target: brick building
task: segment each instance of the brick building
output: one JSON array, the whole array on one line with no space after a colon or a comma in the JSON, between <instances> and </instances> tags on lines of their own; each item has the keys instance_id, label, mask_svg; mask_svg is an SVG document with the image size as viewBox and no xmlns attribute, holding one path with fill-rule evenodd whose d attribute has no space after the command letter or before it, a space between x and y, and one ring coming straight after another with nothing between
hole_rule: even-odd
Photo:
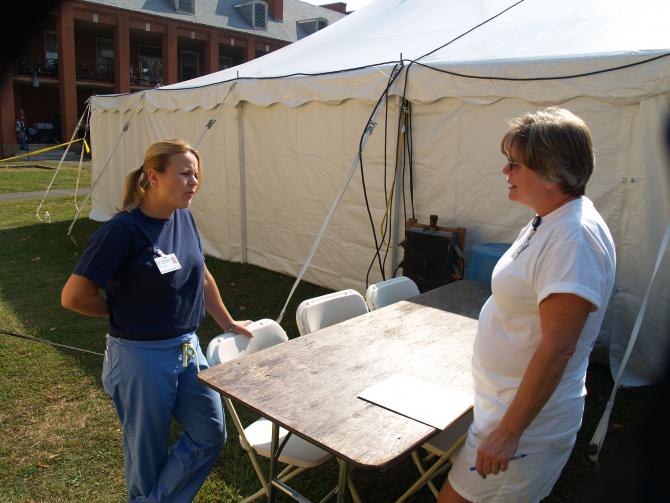
<instances>
[{"instance_id":1,"label":"brick building","mask_svg":"<svg viewBox=\"0 0 670 503\"><path fill-rule=\"evenodd\" d=\"M16 111L23 110L34 141L42 144L55 138L69 139L89 97L95 94L129 93L193 78L246 62L280 48L329 25L345 15L346 3L317 6L297 0L63 0L44 15L41 29L32 33L1 77L0 86L0 145L5 156L18 150L15 132Z\"/></svg>"}]
</instances>

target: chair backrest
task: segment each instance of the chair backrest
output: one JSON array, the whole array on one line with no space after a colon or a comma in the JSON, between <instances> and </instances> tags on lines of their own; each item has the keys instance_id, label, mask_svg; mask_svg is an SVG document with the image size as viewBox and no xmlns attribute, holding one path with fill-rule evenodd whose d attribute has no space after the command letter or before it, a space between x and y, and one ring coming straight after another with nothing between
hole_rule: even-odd
<instances>
[{"instance_id":1,"label":"chair backrest","mask_svg":"<svg viewBox=\"0 0 670 503\"><path fill-rule=\"evenodd\" d=\"M400 276L371 285L370 285L366 292L366 300L370 310L375 310L420 294L419 290L415 282L409 278L404 276Z\"/></svg>"},{"instance_id":2,"label":"chair backrest","mask_svg":"<svg viewBox=\"0 0 670 503\"><path fill-rule=\"evenodd\" d=\"M227 332L216 337L207 345L206 357L211 367L234 359L245 354L249 354L288 340L287 335L280 325L274 321L269 319L263 319L254 322L246 327L252 332L253 337L249 338L243 335Z\"/></svg>"},{"instance_id":3,"label":"chair backrest","mask_svg":"<svg viewBox=\"0 0 670 503\"><path fill-rule=\"evenodd\" d=\"M364 298L356 290L349 289L302 301L296 312L296 322L301 336L354 317L364 314L368 312L368 308Z\"/></svg>"}]
</instances>

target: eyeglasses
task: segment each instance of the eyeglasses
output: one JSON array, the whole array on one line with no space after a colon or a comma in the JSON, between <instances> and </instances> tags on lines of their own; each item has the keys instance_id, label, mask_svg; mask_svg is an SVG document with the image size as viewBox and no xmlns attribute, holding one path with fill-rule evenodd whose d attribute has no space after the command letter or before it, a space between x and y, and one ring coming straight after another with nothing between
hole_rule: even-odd
<instances>
[{"instance_id":1,"label":"eyeglasses","mask_svg":"<svg viewBox=\"0 0 670 503\"><path fill-rule=\"evenodd\" d=\"M512 170L522 165L523 163L515 161L510 157L508 155L507 160L507 164L510 170Z\"/></svg>"}]
</instances>

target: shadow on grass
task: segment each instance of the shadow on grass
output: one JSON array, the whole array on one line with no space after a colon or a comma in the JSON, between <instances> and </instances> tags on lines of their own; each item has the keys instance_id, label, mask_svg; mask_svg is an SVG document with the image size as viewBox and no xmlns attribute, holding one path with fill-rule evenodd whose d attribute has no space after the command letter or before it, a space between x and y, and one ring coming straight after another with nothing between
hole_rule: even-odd
<instances>
[{"instance_id":1,"label":"shadow on grass","mask_svg":"<svg viewBox=\"0 0 670 503\"><path fill-rule=\"evenodd\" d=\"M67 222L57 222L49 225L37 224L0 230L0 261L3 265L0 280L0 294L7 309L11 312L15 326L5 327L9 330L64 344L76 346L100 353L104 351L105 320L82 317L64 310L60 305L60 292L80 254L72 241L66 236ZM94 355L62 350L88 373L98 373L101 366L101 358ZM86 242L90 233L99 225L91 221L79 221L74 233L75 239L81 244Z\"/></svg>"}]
</instances>

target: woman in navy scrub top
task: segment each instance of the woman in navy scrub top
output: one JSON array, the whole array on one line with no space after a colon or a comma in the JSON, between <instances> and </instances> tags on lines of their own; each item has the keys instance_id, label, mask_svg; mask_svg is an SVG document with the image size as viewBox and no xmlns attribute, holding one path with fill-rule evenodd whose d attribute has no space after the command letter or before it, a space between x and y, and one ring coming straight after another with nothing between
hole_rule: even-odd
<instances>
[{"instance_id":1,"label":"woman in navy scrub top","mask_svg":"<svg viewBox=\"0 0 670 503\"><path fill-rule=\"evenodd\" d=\"M195 332L208 312L224 331L252 336L246 328L248 321L235 322L224 305L215 281L206 266L200 240L189 206L201 183L202 169L199 152L182 140L176 139L154 143L146 151L143 165L127 177L122 210L93 234L73 273L64 286L61 300L64 307L84 315L109 318L109 331L102 372L103 388L112 398L123 429L124 466L129 502L185 502L193 499L210 471L226 439L225 423L219 395L196 380L198 371L208 367ZM176 444L169 446L169 433L172 416L180 423L183 431Z\"/></svg>"}]
</instances>

